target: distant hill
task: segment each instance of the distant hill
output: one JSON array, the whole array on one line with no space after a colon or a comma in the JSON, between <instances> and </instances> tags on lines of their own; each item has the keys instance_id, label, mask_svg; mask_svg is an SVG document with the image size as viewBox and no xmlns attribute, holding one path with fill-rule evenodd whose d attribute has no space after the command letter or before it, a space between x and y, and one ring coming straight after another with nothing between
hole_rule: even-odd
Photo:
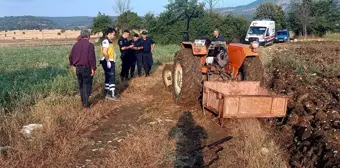
<instances>
[{"instance_id":1,"label":"distant hill","mask_svg":"<svg viewBox=\"0 0 340 168\"><path fill-rule=\"evenodd\" d=\"M47 17L25 16L11 16L9 17L0 17L0 30L21 30L25 29L29 30L36 29L63 29L72 30L77 29L88 28L92 25L94 17L81 16L69 17ZM117 18L113 16L112 15L112 19L114 20Z\"/></svg>"},{"instance_id":2,"label":"distant hill","mask_svg":"<svg viewBox=\"0 0 340 168\"><path fill-rule=\"evenodd\" d=\"M246 5L236 6L238 7L234 7L218 8L214 10L217 12L223 14L232 14L242 16L246 18L251 20L253 18L256 8L262 4L262 3L269 2L279 5L286 11L288 9L290 2L290 0L255 0L255 1Z\"/></svg>"},{"instance_id":3,"label":"distant hill","mask_svg":"<svg viewBox=\"0 0 340 168\"><path fill-rule=\"evenodd\" d=\"M32 29L55 29L60 28L60 26L54 22L48 19L43 18L39 17L29 16L12 16L10 17L0 17L0 30L13 30Z\"/></svg>"},{"instance_id":4,"label":"distant hill","mask_svg":"<svg viewBox=\"0 0 340 168\"><path fill-rule=\"evenodd\" d=\"M56 23L64 29L75 29L80 28L89 27L92 25L94 17L82 16L75 16L73 17L43 17L41 18L45 18L55 22ZM116 18L115 16L111 16L112 20L115 20Z\"/></svg>"}]
</instances>

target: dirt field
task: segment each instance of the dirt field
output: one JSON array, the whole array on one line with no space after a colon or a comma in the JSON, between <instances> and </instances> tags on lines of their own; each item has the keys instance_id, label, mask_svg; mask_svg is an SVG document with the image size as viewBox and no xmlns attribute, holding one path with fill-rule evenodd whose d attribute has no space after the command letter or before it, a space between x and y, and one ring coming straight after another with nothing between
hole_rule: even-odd
<instances>
[{"instance_id":1,"label":"dirt field","mask_svg":"<svg viewBox=\"0 0 340 168\"><path fill-rule=\"evenodd\" d=\"M30 108L30 119L20 115L14 120L9 117L2 117L2 122L1 128L11 125L10 129L0 129L0 133L11 136L0 138L1 146L8 145L14 148L0 158L0 167L87 167L91 168L102 167L150 168L163 167L202 167L202 152L194 150L227 136L234 136L231 140L224 144L224 148L219 154L221 158L210 167L215 168L233 167L238 168L264 168L270 167L281 168L292 167L303 168L340 166L340 158L338 152L340 148L340 108L339 104L340 98L340 43L328 42L305 42L302 43L278 44L261 50L261 59L266 68L264 84L267 88L279 93L289 96L288 113L287 117L282 119L253 119L227 120L223 128L218 126L208 118L204 117L200 106L180 107L173 102L171 93L164 88L161 77L163 65L155 66L152 76L148 78L143 77L134 79L127 85L118 84L122 97L122 102L114 102L103 100L102 85L96 84L91 99L93 106L91 110L85 111L80 108L80 96L71 96L67 97L53 94L43 99ZM36 133L33 141L28 141L17 131L29 121L44 124L44 130Z\"/></svg>"},{"instance_id":2,"label":"dirt field","mask_svg":"<svg viewBox=\"0 0 340 168\"><path fill-rule=\"evenodd\" d=\"M79 34L80 34L80 30L69 30L56 29L52 30L20 30L4 31L0 31L0 40L33 40L60 39L76 39ZM93 37L101 37L101 34L95 34L97 35L93 35Z\"/></svg>"},{"instance_id":3,"label":"dirt field","mask_svg":"<svg viewBox=\"0 0 340 168\"><path fill-rule=\"evenodd\" d=\"M283 45L269 49L273 54L273 59L270 65L268 66L271 76L268 80L268 87L275 91L289 96L288 112L288 116L284 119L277 122L282 139L282 145L290 150L290 164L294 167L325 167L340 166L340 157L339 153L340 147L340 108L339 104L340 98L340 47L339 42L335 43L319 42L309 42L307 43L298 43L295 45Z\"/></svg>"}]
</instances>

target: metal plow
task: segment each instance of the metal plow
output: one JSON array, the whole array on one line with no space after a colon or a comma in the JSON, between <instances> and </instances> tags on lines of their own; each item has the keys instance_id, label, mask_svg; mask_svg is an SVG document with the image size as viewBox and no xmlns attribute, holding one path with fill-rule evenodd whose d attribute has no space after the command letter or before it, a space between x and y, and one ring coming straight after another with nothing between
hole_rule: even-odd
<instances>
[{"instance_id":1,"label":"metal plow","mask_svg":"<svg viewBox=\"0 0 340 168\"><path fill-rule=\"evenodd\" d=\"M265 89L260 86L260 82L242 81L243 82L229 81L225 82L211 81L205 81L203 91L203 112L205 116L207 112L212 112L217 117L213 120L221 126L223 125L223 120L227 118L262 118L279 117L283 117L286 115L286 111L288 99L288 97L284 96L278 95Z\"/></svg>"}]
</instances>

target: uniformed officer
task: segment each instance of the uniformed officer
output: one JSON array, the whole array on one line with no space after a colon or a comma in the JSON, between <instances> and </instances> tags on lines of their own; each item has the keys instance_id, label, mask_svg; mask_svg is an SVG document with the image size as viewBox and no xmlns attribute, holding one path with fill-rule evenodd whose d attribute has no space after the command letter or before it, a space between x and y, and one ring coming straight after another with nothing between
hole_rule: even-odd
<instances>
[{"instance_id":1,"label":"uniformed officer","mask_svg":"<svg viewBox=\"0 0 340 168\"><path fill-rule=\"evenodd\" d=\"M132 70L134 74L134 68L137 61L137 69L139 78L141 76L142 76L143 57L143 44L138 34L134 34L133 38L133 42L131 43L135 46L133 48L135 59L136 60L132 66L133 66L133 71L131 67L131 72Z\"/></svg>"},{"instance_id":2,"label":"uniformed officer","mask_svg":"<svg viewBox=\"0 0 340 168\"><path fill-rule=\"evenodd\" d=\"M112 28L108 28L105 39L102 42L102 52L103 58L101 59L101 63L105 73L105 90L106 98L117 101L121 100L120 99L120 95L116 94L115 85L115 70L116 56L115 47L113 43L112 42L115 38L116 37L116 33L115 29Z\"/></svg>"},{"instance_id":3,"label":"uniformed officer","mask_svg":"<svg viewBox=\"0 0 340 168\"><path fill-rule=\"evenodd\" d=\"M143 54L143 60L144 68L146 75L146 77L150 76L150 72L153 64L152 52L154 51L155 47L155 43L151 38L147 37L147 32L145 31L142 32L142 36Z\"/></svg>"},{"instance_id":4,"label":"uniformed officer","mask_svg":"<svg viewBox=\"0 0 340 168\"><path fill-rule=\"evenodd\" d=\"M128 30L124 30L122 37L119 39L118 44L120 48L122 64L121 77L122 82L124 82L128 80L130 78L128 78L130 66L130 62L129 60L131 56L131 48L133 47L128 39L129 35L130 37L130 33Z\"/></svg>"}]
</instances>

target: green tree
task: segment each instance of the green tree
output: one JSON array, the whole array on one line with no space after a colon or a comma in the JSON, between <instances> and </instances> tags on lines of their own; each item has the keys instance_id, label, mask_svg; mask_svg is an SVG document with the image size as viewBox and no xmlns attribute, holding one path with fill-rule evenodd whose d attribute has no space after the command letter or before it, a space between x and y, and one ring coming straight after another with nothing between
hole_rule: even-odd
<instances>
[{"instance_id":1,"label":"green tree","mask_svg":"<svg viewBox=\"0 0 340 168\"><path fill-rule=\"evenodd\" d=\"M311 14L313 17L311 21L311 24L309 29L311 33L316 34L320 36L325 35L327 31L331 31L335 30L336 26L336 24L340 19L340 14L339 10L336 5L337 2L333 0L326 0L322 1L317 1L312 4L312 7Z\"/></svg>"},{"instance_id":2,"label":"green tree","mask_svg":"<svg viewBox=\"0 0 340 168\"><path fill-rule=\"evenodd\" d=\"M118 16L118 17L116 21L116 25L120 31L121 30L127 29L129 30L136 29L140 29L142 24L142 20L141 17L138 16L137 13L129 11L127 11Z\"/></svg>"},{"instance_id":3,"label":"green tree","mask_svg":"<svg viewBox=\"0 0 340 168\"><path fill-rule=\"evenodd\" d=\"M157 23L157 19L153 13L149 12L150 13L146 13L143 18L143 28L147 29L148 31L152 32L154 27L155 27Z\"/></svg>"},{"instance_id":4,"label":"green tree","mask_svg":"<svg viewBox=\"0 0 340 168\"><path fill-rule=\"evenodd\" d=\"M187 21L187 25L186 29L189 30L189 23L191 19L199 17L203 15L204 13L204 5L203 3L199 3L198 0L170 0L170 4L168 4L166 8L170 11L172 11L174 15L175 13L175 18L171 18L176 20L179 19L186 19Z\"/></svg>"},{"instance_id":5,"label":"green tree","mask_svg":"<svg viewBox=\"0 0 340 168\"><path fill-rule=\"evenodd\" d=\"M337 5L338 1L334 0L313 1L309 0L304 0L301 2L294 1L291 5L291 9L288 14L288 21L290 29L307 37L308 34L315 34L320 36L324 35L328 31L332 31L336 28L336 24L340 21L340 11Z\"/></svg>"},{"instance_id":6,"label":"green tree","mask_svg":"<svg viewBox=\"0 0 340 168\"><path fill-rule=\"evenodd\" d=\"M97 16L93 19L93 24L91 28L92 28L92 33L95 34L102 32L103 34L103 36L105 36L105 32L107 28L112 26L113 24L111 17L107 15L103 14L102 14L99 12Z\"/></svg>"},{"instance_id":7,"label":"green tree","mask_svg":"<svg viewBox=\"0 0 340 168\"><path fill-rule=\"evenodd\" d=\"M271 3L267 2L262 4L258 7L256 9L254 19L270 19L276 22L276 28L279 29L285 28L285 15L283 10L281 6Z\"/></svg>"}]
</instances>

